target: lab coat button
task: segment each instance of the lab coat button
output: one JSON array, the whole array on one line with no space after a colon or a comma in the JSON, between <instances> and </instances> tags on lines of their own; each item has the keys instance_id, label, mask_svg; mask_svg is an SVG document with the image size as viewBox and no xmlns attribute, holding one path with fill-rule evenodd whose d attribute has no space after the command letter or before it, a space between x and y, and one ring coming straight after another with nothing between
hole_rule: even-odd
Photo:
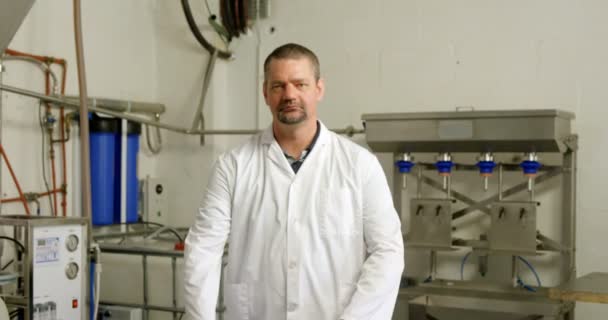
<instances>
[{"instance_id":1,"label":"lab coat button","mask_svg":"<svg viewBox=\"0 0 608 320\"><path fill-rule=\"evenodd\" d=\"M291 261L289 265L289 268L292 269L296 268L297 267L297 263L295 261Z\"/></svg>"},{"instance_id":2,"label":"lab coat button","mask_svg":"<svg viewBox=\"0 0 608 320\"><path fill-rule=\"evenodd\" d=\"M288 306L288 311L291 312L295 311L297 307L297 304L293 303L289 303Z\"/></svg>"}]
</instances>

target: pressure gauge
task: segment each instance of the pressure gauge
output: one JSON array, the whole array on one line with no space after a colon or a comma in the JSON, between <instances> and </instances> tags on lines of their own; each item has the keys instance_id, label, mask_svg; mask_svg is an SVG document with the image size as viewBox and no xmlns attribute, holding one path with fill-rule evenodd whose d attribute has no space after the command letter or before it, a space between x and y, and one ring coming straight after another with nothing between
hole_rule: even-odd
<instances>
[{"instance_id":1,"label":"pressure gauge","mask_svg":"<svg viewBox=\"0 0 608 320\"><path fill-rule=\"evenodd\" d=\"M73 262L70 262L66 267L66 275L70 280L75 279L78 274L79 268L77 263Z\"/></svg>"},{"instance_id":2,"label":"pressure gauge","mask_svg":"<svg viewBox=\"0 0 608 320\"><path fill-rule=\"evenodd\" d=\"M68 237L66 240L66 246L68 250L68 251L72 252L76 250L78 246L79 242L79 238L76 235L72 234L68 236Z\"/></svg>"}]
</instances>

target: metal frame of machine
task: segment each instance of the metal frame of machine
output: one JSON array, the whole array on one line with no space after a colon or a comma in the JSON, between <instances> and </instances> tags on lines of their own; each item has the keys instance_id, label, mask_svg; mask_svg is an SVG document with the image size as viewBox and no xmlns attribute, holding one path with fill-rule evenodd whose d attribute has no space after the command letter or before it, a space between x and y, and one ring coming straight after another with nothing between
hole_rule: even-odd
<instances>
[{"instance_id":1,"label":"metal frame of machine","mask_svg":"<svg viewBox=\"0 0 608 320\"><path fill-rule=\"evenodd\" d=\"M136 225L119 225L94 228L94 233L93 238L99 245L100 249L103 254L114 254L136 256L141 256L142 266L142 303L128 303L123 301L111 300L101 300L99 305L113 306L142 309L142 319L149 319L149 311L158 311L172 314L172 319L177 320L185 312L184 307L179 307L177 299L177 259L183 259L184 255L183 250L174 249L175 237L166 238L162 237L164 233L172 230L184 236L188 229L175 229L167 227L152 228L145 225ZM171 259L171 305L161 305L150 303L150 282L154 280L150 276L148 257L161 257ZM119 227L126 227L126 230L115 230ZM115 240L120 240L117 244Z\"/></svg>"},{"instance_id":2,"label":"metal frame of machine","mask_svg":"<svg viewBox=\"0 0 608 320\"><path fill-rule=\"evenodd\" d=\"M386 174L393 177L393 197L396 208L401 211L403 201L401 189L407 186L407 174L415 175L417 195L410 203L410 230L406 240L407 247L425 250L430 253L429 276L426 280L407 279L407 284L401 289L399 298L408 302L408 319L427 319L427 308L446 308L497 312L525 315L525 319L574 319L574 303L549 299L548 288L542 287L527 291L515 286L515 274L517 267L517 257L553 251L561 257L560 262L553 272L559 272L560 285L576 277L575 239L576 221L575 200L577 136L571 132L570 123L574 114L557 110L523 110L518 111L484 111L372 114L363 115L368 146L376 153L391 153L396 165ZM437 252L468 248L481 255L507 255L512 257L513 281L511 285L440 279L436 278ZM552 215L561 222L561 241L552 240L537 230L537 204L534 197L535 186L561 174L561 213ZM498 170L498 193L481 200L474 200L464 192L451 189L451 170L470 172L479 170L486 178L496 166ZM481 211L491 216L491 225L479 239L455 239L452 222L474 211ZM521 170L521 165L528 180L503 191L503 171ZM455 163L450 156L455 153L480 153L477 164ZM415 163L411 153L438 153L437 163ZM423 184L445 193L443 198L423 198L420 189ZM494 155L517 154L524 156L520 164L507 161L494 162ZM538 162L538 152L560 159L541 167ZM503 199L519 194L527 189L530 200L507 201ZM443 184L424 173L428 170L438 170L443 179ZM455 211L453 206L459 201L468 207Z\"/></svg>"}]
</instances>

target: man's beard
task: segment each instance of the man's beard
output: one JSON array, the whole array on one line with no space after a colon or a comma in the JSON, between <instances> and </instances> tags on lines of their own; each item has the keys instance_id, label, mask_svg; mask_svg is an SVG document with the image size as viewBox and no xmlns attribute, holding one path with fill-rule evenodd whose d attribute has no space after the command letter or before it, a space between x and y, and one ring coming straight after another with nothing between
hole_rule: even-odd
<instances>
[{"instance_id":1,"label":"man's beard","mask_svg":"<svg viewBox=\"0 0 608 320\"><path fill-rule=\"evenodd\" d=\"M278 114L278 119L281 123L291 125L300 123L308 119L308 116L305 110L301 104L290 104L284 103L279 107ZM300 112L292 111L288 113L284 113L283 110L288 107L293 107L297 108ZM295 112L297 114L291 114Z\"/></svg>"}]
</instances>

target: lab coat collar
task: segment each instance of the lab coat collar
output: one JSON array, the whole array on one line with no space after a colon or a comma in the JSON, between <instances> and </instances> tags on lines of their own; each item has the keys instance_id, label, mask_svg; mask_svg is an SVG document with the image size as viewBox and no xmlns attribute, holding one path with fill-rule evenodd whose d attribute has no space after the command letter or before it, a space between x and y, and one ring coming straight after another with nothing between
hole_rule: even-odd
<instances>
[{"instance_id":1,"label":"lab coat collar","mask_svg":"<svg viewBox=\"0 0 608 320\"><path fill-rule=\"evenodd\" d=\"M324 145L329 141L329 131L325 125L319 120L317 120L319 124L320 127L320 131L319 136L315 144L315 146L319 146ZM262 138L261 140L263 144L271 144L276 141L276 140L273 133L272 123L262 134Z\"/></svg>"}]
</instances>

